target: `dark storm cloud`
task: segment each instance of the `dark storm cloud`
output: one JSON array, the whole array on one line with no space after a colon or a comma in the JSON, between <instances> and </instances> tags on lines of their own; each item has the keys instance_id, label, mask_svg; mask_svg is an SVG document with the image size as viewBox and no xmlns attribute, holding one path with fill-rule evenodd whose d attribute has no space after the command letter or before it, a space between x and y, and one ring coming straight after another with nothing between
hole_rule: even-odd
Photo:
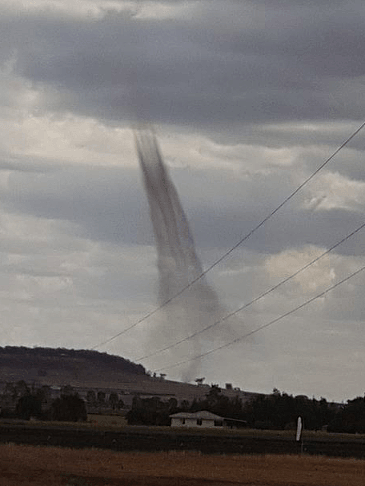
<instances>
[{"instance_id":1,"label":"dark storm cloud","mask_svg":"<svg viewBox=\"0 0 365 486\"><path fill-rule=\"evenodd\" d=\"M321 76L336 75L347 78L364 74L364 65L362 51L364 44L364 12L360 2L346 2L318 2L314 5L308 2L299 5L294 2L267 3L264 7L261 2L250 2L246 4L236 5L230 13L241 10L241 13L253 14L247 29L243 19L244 32L227 33L226 38L220 39L220 44L229 46L228 51L246 53L251 52L260 55L279 55L281 59L290 61L292 68L296 66L309 76ZM228 28L229 19L222 24ZM284 74L290 76L289 72Z\"/></svg>"},{"instance_id":2,"label":"dark storm cloud","mask_svg":"<svg viewBox=\"0 0 365 486\"><path fill-rule=\"evenodd\" d=\"M294 2L225 2L225 8L214 2L196 2L191 18L178 17L172 20L138 19L127 13L110 12L98 20L73 19L42 15L24 18L4 16L1 27L2 50L17 47L16 71L45 89L45 108L56 108L61 111L71 111L120 122L142 117L153 121L213 128L237 123L244 124L292 120L359 119L364 112L365 102L361 95L365 65L363 58L365 43L365 13L361 2L336 2L331 8L327 2L310 3ZM351 91L343 82L353 84ZM58 101L52 99L57 91Z\"/></svg>"}]
</instances>

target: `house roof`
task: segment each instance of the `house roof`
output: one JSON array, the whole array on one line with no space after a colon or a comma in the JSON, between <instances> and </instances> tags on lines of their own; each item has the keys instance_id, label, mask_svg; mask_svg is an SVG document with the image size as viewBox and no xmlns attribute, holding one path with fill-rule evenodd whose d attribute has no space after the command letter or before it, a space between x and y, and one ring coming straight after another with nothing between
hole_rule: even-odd
<instances>
[{"instance_id":1,"label":"house roof","mask_svg":"<svg viewBox=\"0 0 365 486\"><path fill-rule=\"evenodd\" d=\"M223 417L219 416L208 411L199 411L197 412L181 412L170 415L170 418L177 418L194 419L215 420L223 420Z\"/></svg>"}]
</instances>

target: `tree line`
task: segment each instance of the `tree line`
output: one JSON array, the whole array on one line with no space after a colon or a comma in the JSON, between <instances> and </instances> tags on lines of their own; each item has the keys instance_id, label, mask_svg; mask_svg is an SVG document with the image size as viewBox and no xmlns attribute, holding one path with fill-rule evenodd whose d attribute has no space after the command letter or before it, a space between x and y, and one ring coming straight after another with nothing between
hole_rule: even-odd
<instances>
[{"instance_id":1,"label":"tree line","mask_svg":"<svg viewBox=\"0 0 365 486\"><path fill-rule=\"evenodd\" d=\"M138 397L134 398L131 410L125 415L130 425L170 425L170 415L180 412L194 412L206 410L230 420L228 423L259 429L286 430L295 429L297 418L301 416L306 430L326 430L330 432L365 433L365 397L358 397L342 405L327 402L325 398L318 400L309 398L305 396L293 396L275 389L271 395L261 395L245 403L237 396L230 398L223 394L218 386L212 386L204 399L194 400L190 403L186 401L179 404L176 399L172 398L168 401L164 401L157 397L142 399Z\"/></svg>"},{"instance_id":2,"label":"tree line","mask_svg":"<svg viewBox=\"0 0 365 486\"><path fill-rule=\"evenodd\" d=\"M19 418L25 420L32 418L43 420L66 421L87 421L87 412L85 403L70 386L65 386L61 391L60 396L52 400L49 398L49 386L44 386L37 388L28 386L25 381L21 380L15 383L7 383L0 398L1 407L0 412L0 417L5 418Z\"/></svg>"},{"instance_id":3,"label":"tree line","mask_svg":"<svg viewBox=\"0 0 365 486\"><path fill-rule=\"evenodd\" d=\"M326 430L330 432L365 433L365 397L358 397L343 404L330 403L324 398L318 400L301 395L293 397L276 389L269 395L260 395L250 401L242 402L238 395L232 398L226 396L218 386L213 385L203 399L195 399L191 402L185 401L179 403L174 397L166 401L158 397L143 399L135 395L131 408L126 415L129 425L170 425L170 415L180 412L195 412L203 410L209 411L226 419L229 424L259 429L288 430L295 428L298 416L302 417L306 430ZM107 408L116 411L123 409L124 405L116 393L111 393L107 401L104 392L88 391L86 404L70 386L63 387L58 398L50 400L49 387L43 386L38 388L30 387L23 380L16 383L8 383L0 397L1 410L0 417L28 419L32 417L45 420L74 421L87 421L87 407Z\"/></svg>"}]
</instances>

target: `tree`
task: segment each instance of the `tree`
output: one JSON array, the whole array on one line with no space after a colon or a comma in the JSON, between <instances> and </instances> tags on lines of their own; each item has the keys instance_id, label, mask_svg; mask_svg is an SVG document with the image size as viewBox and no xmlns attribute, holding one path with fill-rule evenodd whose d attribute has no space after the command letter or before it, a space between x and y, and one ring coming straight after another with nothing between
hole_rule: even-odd
<instances>
[{"instance_id":1,"label":"tree","mask_svg":"<svg viewBox=\"0 0 365 486\"><path fill-rule=\"evenodd\" d=\"M298 416L302 416L306 429L317 430L333 421L336 413L336 408L328 404L324 398L319 401L315 399L310 399L305 395L292 396L274 389L272 394L268 396L263 395L244 405L243 410L246 419L251 426L257 428L278 429L295 428Z\"/></svg>"},{"instance_id":2,"label":"tree","mask_svg":"<svg viewBox=\"0 0 365 486\"><path fill-rule=\"evenodd\" d=\"M85 404L85 402L75 394L73 395L63 395L55 400L52 404L51 409L51 416L52 420L61 421L87 421L87 414Z\"/></svg>"},{"instance_id":3,"label":"tree","mask_svg":"<svg viewBox=\"0 0 365 486\"><path fill-rule=\"evenodd\" d=\"M118 397L117 393L114 392L109 395L109 403L110 407L114 410L116 410L118 406Z\"/></svg>"},{"instance_id":4,"label":"tree","mask_svg":"<svg viewBox=\"0 0 365 486\"><path fill-rule=\"evenodd\" d=\"M24 380L21 380L17 382L15 386L16 394L21 397L28 394L30 390L29 389L29 388Z\"/></svg>"},{"instance_id":5,"label":"tree","mask_svg":"<svg viewBox=\"0 0 365 486\"><path fill-rule=\"evenodd\" d=\"M169 416L171 412L171 407L175 406L175 402L163 402L160 398L156 397L144 399L134 396L131 409L126 416L129 425L170 425L170 420Z\"/></svg>"},{"instance_id":6,"label":"tree","mask_svg":"<svg viewBox=\"0 0 365 486\"><path fill-rule=\"evenodd\" d=\"M98 391L97 396L97 404L100 406L104 406L105 404L105 399L106 395L105 392L101 391Z\"/></svg>"},{"instance_id":7,"label":"tree","mask_svg":"<svg viewBox=\"0 0 365 486\"><path fill-rule=\"evenodd\" d=\"M328 431L333 432L358 433L365 433L365 397L358 397L352 400L348 400L347 404L338 413L329 425Z\"/></svg>"},{"instance_id":8,"label":"tree","mask_svg":"<svg viewBox=\"0 0 365 486\"><path fill-rule=\"evenodd\" d=\"M61 388L61 394L65 396L71 396L75 394L75 392L72 386L70 385L66 385Z\"/></svg>"},{"instance_id":9,"label":"tree","mask_svg":"<svg viewBox=\"0 0 365 486\"><path fill-rule=\"evenodd\" d=\"M96 406L96 404L97 400L96 395L94 390L88 390L86 398L87 404L90 406Z\"/></svg>"},{"instance_id":10,"label":"tree","mask_svg":"<svg viewBox=\"0 0 365 486\"><path fill-rule=\"evenodd\" d=\"M19 398L16 408L16 412L19 417L25 420L29 420L32 417L41 418L42 414L42 402L40 398L33 394L28 393Z\"/></svg>"}]
</instances>

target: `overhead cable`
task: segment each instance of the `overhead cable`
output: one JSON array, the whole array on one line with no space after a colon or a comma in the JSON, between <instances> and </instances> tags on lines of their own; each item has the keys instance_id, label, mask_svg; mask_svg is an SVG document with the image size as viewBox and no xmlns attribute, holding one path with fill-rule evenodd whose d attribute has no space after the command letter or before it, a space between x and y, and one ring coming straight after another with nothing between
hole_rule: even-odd
<instances>
[{"instance_id":1,"label":"overhead cable","mask_svg":"<svg viewBox=\"0 0 365 486\"><path fill-rule=\"evenodd\" d=\"M179 345L207 331L239 313L280 287L287 282L292 279L328 254L337 247L359 232L361 229L365 227L365 222L356 229L320 255L291 275L287 277L257 297L230 313L211 324L174 343L142 357L134 361L139 362L152 357Z\"/></svg>"},{"instance_id":2,"label":"overhead cable","mask_svg":"<svg viewBox=\"0 0 365 486\"><path fill-rule=\"evenodd\" d=\"M178 292L148 313L139 319L134 323L111 337L97 344L90 348L92 350L105 345L129 331L155 314L196 283L226 258L245 241L249 238L271 218L306 185L344 148L365 126L365 122L363 122L317 169L288 196L284 200L282 203L273 210L257 225L248 233L243 237L232 247L198 276L192 280Z\"/></svg>"},{"instance_id":3,"label":"overhead cable","mask_svg":"<svg viewBox=\"0 0 365 486\"><path fill-rule=\"evenodd\" d=\"M306 306L336 288L361 272L365 269L365 265L356 271L319 294L275 319L233 340L218 347L212 349L206 352L196 356L183 361L178 362L168 366L165 366L153 371L158 372L173 368L190 362L195 360L200 359L206 356L214 353L224 348L231 346L236 343L241 341L254 334L264 329L265 329Z\"/></svg>"}]
</instances>

